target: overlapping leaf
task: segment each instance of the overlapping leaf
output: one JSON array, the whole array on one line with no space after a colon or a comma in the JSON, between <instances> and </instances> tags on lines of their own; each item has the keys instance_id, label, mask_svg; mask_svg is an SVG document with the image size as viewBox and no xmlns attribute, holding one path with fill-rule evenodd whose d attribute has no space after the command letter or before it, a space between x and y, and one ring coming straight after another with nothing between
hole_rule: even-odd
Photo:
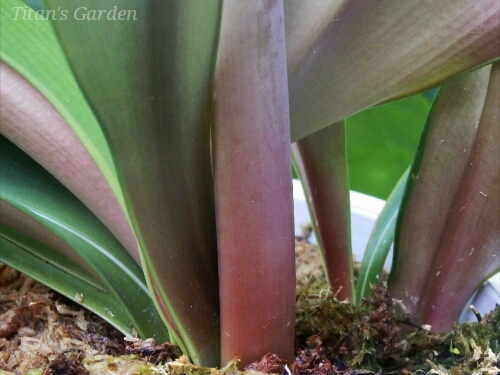
<instances>
[{"instance_id":1,"label":"overlapping leaf","mask_svg":"<svg viewBox=\"0 0 500 375\"><path fill-rule=\"evenodd\" d=\"M47 249L44 245L37 244L36 242L28 241L25 235L20 236L24 241L20 243L16 242L14 238L14 234L10 234L8 240L5 236L0 236L0 261L11 266L50 287L63 295L74 300L77 299L84 306L91 311L99 315L124 333L131 335L129 318L121 314L115 315L115 313L123 310L123 306L102 289L102 287L92 282L84 282L81 277L75 277L75 273L68 270L71 266L78 268L73 264L70 265L62 260L60 264L56 259L48 257L39 258L41 257L32 253L33 249ZM0 226L2 233L6 233L2 225ZM43 253L36 250L38 255ZM60 267L63 262L64 267Z\"/></svg>"},{"instance_id":2,"label":"overlapping leaf","mask_svg":"<svg viewBox=\"0 0 500 375\"><path fill-rule=\"evenodd\" d=\"M98 1L86 1L86 9L102 9L109 13L116 7L130 12L131 18L118 22L107 18L97 22L82 22L74 17L54 22L59 39L77 79L103 129L112 152L132 225L138 241L146 273L157 288L158 307L167 306L165 323L176 325L170 329L179 334L175 339L197 364L217 365L219 353L218 293L213 192L210 161L209 130L212 74L217 42L220 7L219 1L174 1L152 2L122 1L104 4ZM72 14L82 5L79 1L46 1L50 9L63 8Z\"/></svg>"},{"instance_id":3,"label":"overlapping leaf","mask_svg":"<svg viewBox=\"0 0 500 375\"><path fill-rule=\"evenodd\" d=\"M0 201L1 217L0 236L2 240L0 260L12 265L61 292L74 300L77 293L83 295L83 305L98 313L128 335L132 335L132 326L136 329L142 337L156 337L160 340L168 340L168 334L153 304L140 268L116 239L85 206L46 171L2 136L0 142ZM46 269L48 273L47 278L42 275Z\"/></svg>"},{"instance_id":4,"label":"overlapping leaf","mask_svg":"<svg viewBox=\"0 0 500 375\"><path fill-rule=\"evenodd\" d=\"M101 129L75 81L52 29L49 21L29 19L23 14L28 8L19 0L7 0L1 2L1 17L0 28L2 39L0 46L1 70L0 101L1 133L21 148L57 178L100 218L127 249L137 262L140 262L136 241L128 222L124 208L123 198L110 152Z\"/></svg>"},{"instance_id":5,"label":"overlapping leaf","mask_svg":"<svg viewBox=\"0 0 500 375\"><path fill-rule=\"evenodd\" d=\"M498 145L500 141L499 104L500 69L497 63L459 78L443 88L429 118L416 160L412 169L396 240L397 250L389 287L394 296L401 299L409 309L413 319L420 323L431 324L437 332L450 329L450 319L457 319L469 297L480 282L500 268L500 235L499 188L500 158Z\"/></svg>"},{"instance_id":6,"label":"overlapping leaf","mask_svg":"<svg viewBox=\"0 0 500 375\"><path fill-rule=\"evenodd\" d=\"M427 1L413 0L398 2L387 0L368 2L361 0L340 1L336 0L306 2L298 0L285 2L285 16L287 28L291 130L291 139L295 141L361 110L382 102L406 96L437 85L463 72L485 64L498 57L500 46L500 5L497 0L474 2L466 0L441 0Z\"/></svg>"}]
</instances>

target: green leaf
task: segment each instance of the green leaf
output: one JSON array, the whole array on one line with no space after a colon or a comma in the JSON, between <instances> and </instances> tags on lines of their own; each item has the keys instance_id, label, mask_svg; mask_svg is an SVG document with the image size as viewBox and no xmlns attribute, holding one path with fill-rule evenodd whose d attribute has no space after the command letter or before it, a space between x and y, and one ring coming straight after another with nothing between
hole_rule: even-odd
<instances>
[{"instance_id":1,"label":"green leaf","mask_svg":"<svg viewBox=\"0 0 500 375\"><path fill-rule=\"evenodd\" d=\"M45 227L27 214L17 208L2 197L0 201L0 206L2 213L0 228L0 237L19 247L32 256L52 265L63 272L77 283L78 281L93 287L101 293L108 293L107 289L103 285L97 274L77 256L73 253L69 255L63 251L68 247L64 248L65 244L60 241ZM64 280L52 280L49 278L45 282L42 277L39 281L48 285L60 283ZM19 269L15 263L8 263L14 268ZM28 269L22 271L30 274L34 272ZM8 257L6 252L2 251L2 257ZM59 251L53 249L57 247Z\"/></svg>"},{"instance_id":2,"label":"green leaf","mask_svg":"<svg viewBox=\"0 0 500 375\"><path fill-rule=\"evenodd\" d=\"M50 10L67 9L68 20L55 19L54 26L72 69L105 134L114 158L127 209L139 246L150 288L157 287L154 297L158 308L166 307L169 311L162 311L164 320L177 335L174 339L196 364L217 365L219 360L218 286L214 204L210 152L210 112L213 70L219 29L220 1L120 1L105 4L100 1L86 1L84 10L79 1L45 1ZM100 21L87 20L96 14L95 9L107 12ZM122 10L131 15L128 20L113 20Z\"/></svg>"},{"instance_id":3,"label":"green leaf","mask_svg":"<svg viewBox=\"0 0 500 375\"><path fill-rule=\"evenodd\" d=\"M354 293L350 230L350 204L349 185L346 162L345 123L341 121L300 140L292 146L295 170L300 177L311 216L316 219L312 224L315 231L319 246L322 252L329 282L332 292L338 293L336 298L353 300Z\"/></svg>"},{"instance_id":4,"label":"green leaf","mask_svg":"<svg viewBox=\"0 0 500 375\"><path fill-rule=\"evenodd\" d=\"M412 163L421 133L432 103L424 96L424 93L392 103L378 106L363 111L346 119L346 139L350 189L386 200L399 179L406 169Z\"/></svg>"},{"instance_id":5,"label":"green leaf","mask_svg":"<svg viewBox=\"0 0 500 375\"><path fill-rule=\"evenodd\" d=\"M409 174L410 169L409 167L401 177L391 193L377 219L367 244L361 265L356 287L355 302L359 304L362 298L370 296L370 284L374 285L380 282L380 278L386 258L394 239L396 224L401 202Z\"/></svg>"},{"instance_id":6,"label":"green leaf","mask_svg":"<svg viewBox=\"0 0 500 375\"><path fill-rule=\"evenodd\" d=\"M168 340L168 334L159 317L150 296L140 268L121 245L91 212L47 172L11 143L2 137L0 141L0 195L2 228L0 233L2 237L29 252L36 258L49 259L62 272L95 287L101 285L101 291L90 291L83 295L90 298L90 293L102 293L102 287L119 308L112 311L114 318L107 315L103 317L110 321L127 334L131 335L131 326L135 327L140 335L145 338L155 336L160 340ZM56 280L38 275L37 279L59 290L69 276ZM69 267L60 261L61 257L70 259L95 281L93 283L73 266ZM28 274L34 274L37 270L30 270L24 267ZM19 268L12 259L9 263L15 268ZM104 304L99 313L103 313ZM74 294L67 296L74 299Z\"/></svg>"},{"instance_id":7,"label":"green leaf","mask_svg":"<svg viewBox=\"0 0 500 375\"><path fill-rule=\"evenodd\" d=\"M489 275L500 269L500 257L498 257L500 216L499 208L500 158L498 145L500 141L499 114L500 67L498 63L461 77L443 87L428 120L410 176L398 223L394 263L389 285L392 296L402 300L410 311L410 317L420 324L430 324L436 332L448 331L450 323L458 318L465 304L477 286Z\"/></svg>"},{"instance_id":8,"label":"green leaf","mask_svg":"<svg viewBox=\"0 0 500 375\"><path fill-rule=\"evenodd\" d=\"M34 20L34 13L31 13L31 21L25 13L29 8L19 1L7 0L1 3L1 14L0 31L3 39L0 47L1 67L0 71L1 79L0 93L2 102L0 132L21 148L57 178L98 216L122 243L136 260L140 262L137 244L124 211L124 202L109 148L97 121L76 83L52 29L50 22L46 20Z\"/></svg>"},{"instance_id":9,"label":"green leaf","mask_svg":"<svg viewBox=\"0 0 500 375\"><path fill-rule=\"evenodd\" d=\"M327 0L314 2L292 1L285 3L285 21L287 28L291 131L292 141L296 141L312 133L373 105L403 97L437 86L455 76L488 63L500 57L500 25L498 21L500 14L497 0L483 0L472 2L468 0L448 0L429 2L414 0L398 2L386 0L372 2Z\"/></svg>"}]
</instances>

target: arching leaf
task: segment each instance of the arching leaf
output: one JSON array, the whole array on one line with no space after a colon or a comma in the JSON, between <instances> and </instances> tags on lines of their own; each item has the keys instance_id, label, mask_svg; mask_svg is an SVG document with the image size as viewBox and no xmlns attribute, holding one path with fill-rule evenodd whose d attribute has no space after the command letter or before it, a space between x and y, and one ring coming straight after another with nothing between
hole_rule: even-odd
<instances>
[{"instance_id":1,"label":"arching leaf","mask_svg":"<svg viewBox=\"0 0 500 375\"><path fill-rule=\"evenodd\" d=\"M1 13L0 32L2 36L0 47L1 68L0 103L0 132L21 148L57 178L99 217L127 249L137 262L140 262L136 239L133 234L124 211L124 201L109 148L97 121L76 83L52 29L50 21L25 17L24 12L30 9L19 0L6 0L1 3Z\"/></svg>"},{"instance_id":2,"label":"arching leaf","mask_svg":"<svg viewBox=\"0 0 500 375\"><path fill-rule=\"evenodd\" d=\"M209 137L213 69L219 28L220 4L218 0L201 1L119 1L112 4L87 0L83 10L79 1L51 1L46 1L49 10L66 9L73 17L54 20L54 27L73 71L105 134L115 161L119 179L134 232L137 238L149 284L157 287L157 308L167 307L168 311L163 311L165 324L169 324L172 332L179 332L176 341L184 352L189 354L195 363L217 365L219 361L219 324L217 263L214 210ZM101 21L87 20L97 16L97 9L104 11ZM128 18L116 21L120 11L124 11Z\"/></svg>"},{"instance_id":3,"label":"arching leaf","mask_svg":"<svg viewBox=\"0 0 500 375\"><path fill-rule=\"evenodd\" d=\"M334 0L306 2L294 0L285 2L285 16L287 28L287 37L300 33L300 37L290 37L287 46L288 50L291 132L293 142L361 110L386 101L407 96L438 85L461 73L481 66L499 57L500 42L499 5L497 0L474 2L466 0L425 1L413 0L398 2L387 0L368 2L361 0L342 1Z\"/></svg>"},{"instance_id":4,"label":"arching leaf","mask_svg":"<svg viewBox=\"0 0 500 375\"><path fill-rule=\"evenodd\" d=\"M408 178L410 169L408 168L397 183L386 202L376 221L365 250L357 282L356 289L355 302L359 304L362 298L370 296L370 284L374 285L380 282L380 276L389 251L394 239L397 219L403 195Z\"/></svg>"},{"instance_id":5,"label":"arching leaf","mask_svg":"<svg viewBox=\"0 0 500 375\"><path fill-rule=\"evenodd\" d=\"M31 254L31 266L42 259L50 259L50 266L59 269L52 272L66 274L65 278L43 280L37 270L31 270L29 265L17 264L2 246L2 257L10 259L9 264L16 268L21 269L57 290L63 290L68 297L75 299L75 294L69 295L67 290L60 284L71 278L71 285L77 285L79 279L83 284L88 285L86 295L91 300L102 300L101 296L91 296L90 293L97 294L105 292L115 307L102 317L113 323L130 336L132 325L143 338L156 336L159 340L168 340L168 334L155 308L146 285L142 271L122 246L94 215L50 174L7 140L1 136L0 141L0 193L1 221L0 237ZM110 309L108 304L100 307L92 305L92 309L102 315L104 309Z\"/></svg>"}]
</instances>

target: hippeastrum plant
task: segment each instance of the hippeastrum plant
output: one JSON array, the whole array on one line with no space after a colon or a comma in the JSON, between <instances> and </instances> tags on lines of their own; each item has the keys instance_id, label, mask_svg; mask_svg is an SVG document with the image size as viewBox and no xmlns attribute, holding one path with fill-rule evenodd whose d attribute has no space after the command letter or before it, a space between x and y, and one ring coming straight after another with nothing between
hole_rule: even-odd
<instances>
[{"instance_id":1,"label":"hippeastrum plant","mask_svg":"<svg viewBox=\"0 0 500 375\"><path fill-rule=\"evenodd\" d=\"M432 325L437 332L448 329L476 287L499 268L499 94L500 12L498 0L393 1L331 0L216 0L114 1L47 0L30 8L18 0L4 0L1 4L1 73L0 260L25 272L98 313L129 336L133 326L141 336L173 341L197 364L215 366L237 357L246 365L270 351L287 360L293 359L295 282L291 169L291 157L305 187L332 291L338 291L338 297L358 301L376 280L395 232L395 257L389 283L390 291L406 305L413 321ZM408 178L403 177L378 220L357 284L353 282L350 248L349 191L345 151L345 118L366 108L402 98L443 84L430 114Z\"/></svg>"}]
</instances>

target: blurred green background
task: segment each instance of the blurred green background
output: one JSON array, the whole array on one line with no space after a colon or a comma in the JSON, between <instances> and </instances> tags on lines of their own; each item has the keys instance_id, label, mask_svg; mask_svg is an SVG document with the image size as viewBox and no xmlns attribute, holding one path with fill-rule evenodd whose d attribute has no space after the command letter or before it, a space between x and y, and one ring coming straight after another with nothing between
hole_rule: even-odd
<instances>
[{"instance_id":1,"label":"blurred green background","mask_svg":"<svg viewBox=\"0 0 500 375\"><path fill-rule=\"evenodd\" d=\"M434 91L413 96L393 103L374 107L347 118L346 123L346 139L350 186L351 190L357 191L384 199L386 199L402 174L411 163L424 125L436 91Z\"/></svg>"}]
</instances>

